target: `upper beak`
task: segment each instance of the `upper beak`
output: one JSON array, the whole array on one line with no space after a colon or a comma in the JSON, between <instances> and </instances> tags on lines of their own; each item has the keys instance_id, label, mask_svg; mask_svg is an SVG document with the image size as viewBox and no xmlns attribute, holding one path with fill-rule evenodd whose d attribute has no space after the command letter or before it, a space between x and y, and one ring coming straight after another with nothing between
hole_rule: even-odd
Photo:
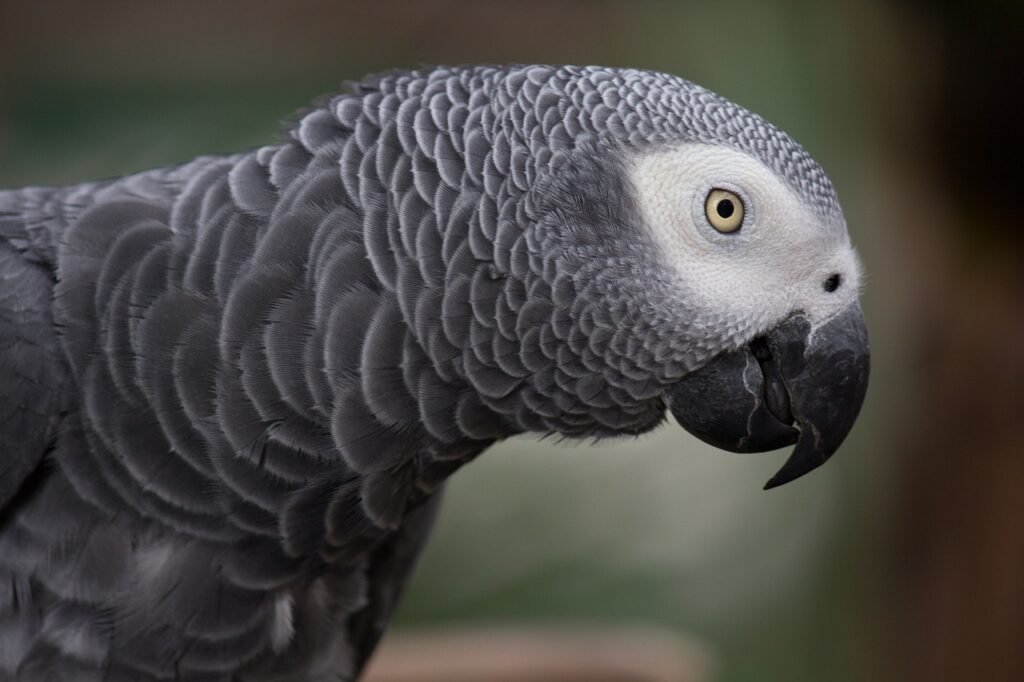
<instances>
[{"instance_id":1,"label":"upper beak","mask_svg":"<svg viewBox=\"0 0 1024 682\"><path fill-rule=\"evenodd\" d=\"M854 424L866 393L869 371L869 345L863 313L856 302L815 329L804 315L796 314L745 347L721 355L675 384L668 392L669 407L679 423L691 433L717 447L736 452L761 452L796 443L796 448L781 469L764 485L766 490L794 480L825 462L839 447Z\"/></svg>"}]
</instances>

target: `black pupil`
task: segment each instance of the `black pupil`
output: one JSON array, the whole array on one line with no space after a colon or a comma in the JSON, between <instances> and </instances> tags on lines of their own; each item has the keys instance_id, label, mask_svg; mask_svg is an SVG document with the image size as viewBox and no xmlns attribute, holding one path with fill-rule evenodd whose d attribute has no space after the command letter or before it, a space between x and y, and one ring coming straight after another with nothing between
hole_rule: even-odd
<instances>
[{"instance_id":1,"label":"black pupil","mask_svg":"<svg viewBox=\"0 0 1024 682\"><path fill-rule=\"evenodd\" d=\"M735 209L732 201L728 199L724 199L719 201L716 207L716 212L721 218L726 219L733 215Z\"/></svg>"},{"instance_id":2,"label":"black pupil","mask_svg":"<svg viewBox=\"0 0 1024 682\"><path fill-rule=\"evenodd\" d=\"M823 284L824 290L829 293L835 292L839 287L841 283L841 277L838 273L834 273L825 280Z\"/></svg>"}]
</instances>

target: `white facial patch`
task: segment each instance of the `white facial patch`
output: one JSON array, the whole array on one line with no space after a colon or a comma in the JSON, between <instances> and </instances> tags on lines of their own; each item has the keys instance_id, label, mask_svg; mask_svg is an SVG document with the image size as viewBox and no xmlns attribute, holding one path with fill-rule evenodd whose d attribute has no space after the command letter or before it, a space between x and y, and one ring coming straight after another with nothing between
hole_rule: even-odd
<instances>
[{"instance_id":1,"label":"white facial patch","mask_svg":"<svg viewBox=\"0 0 1024 682\"><path fill-rule=\"evenodd\" d=\"M649 233L677 285L694 323L727 347L741 346L798 310L803 311L816 327L857 298L861 270L841 219L827 220L816 213L775 172L751 155L723 146L695 142L638 154L627 167ZM705 212L709 193L716 188L726 190L742 198L744 216L740 229L724 234L713 227ZM838 284L832 292L825 283L836 275Z\"/></svg>"}]
</instances>

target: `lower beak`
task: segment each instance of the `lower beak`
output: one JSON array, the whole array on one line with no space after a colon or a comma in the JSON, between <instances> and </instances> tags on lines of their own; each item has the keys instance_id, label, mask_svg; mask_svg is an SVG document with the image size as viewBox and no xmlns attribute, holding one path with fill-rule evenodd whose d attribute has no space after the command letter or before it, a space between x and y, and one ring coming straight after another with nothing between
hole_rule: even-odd
<instances>
[{"instance_id":1,"label":"lower beak","mask_svg":"<svg viewBox=\"0 0 1024 682\"><path fill-rule=\"evenodd\" d=\"M835 453L853 426L866 394L869 371L869 345L862 311L856 302L815 329L804 315L798 313L741 349L720 355L673 386L667 394L670 409L677 420L688 432L717 447L736 452L763 452L796 443L796 448L781 469L765 484L765 490L787 483L820 466Z\"/></svg>"}]
</instances>

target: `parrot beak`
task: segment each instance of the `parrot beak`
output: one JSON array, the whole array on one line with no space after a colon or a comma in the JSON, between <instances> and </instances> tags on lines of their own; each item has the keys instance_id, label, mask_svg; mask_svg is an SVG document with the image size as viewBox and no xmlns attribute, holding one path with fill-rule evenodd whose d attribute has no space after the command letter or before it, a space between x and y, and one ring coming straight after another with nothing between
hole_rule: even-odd
<instances>
[{"instance_id":1,"label":"parrot beak","mask_svg":"<svg viewBox=\"0 0 1024 682\"><path fill-rule=\"evenodd\" d=\"M781 469L764 485L766 490L794 480L823 464L839 447L855 423L866 393L869 371L869 345L863 314L857 302L815 329L803 314L796 314L745 347L720 355L670 388L667 398L672 414L686 430L711 445L734 452L763 452L796 443L796 448Z\"/></svg>"}]
</instances>

